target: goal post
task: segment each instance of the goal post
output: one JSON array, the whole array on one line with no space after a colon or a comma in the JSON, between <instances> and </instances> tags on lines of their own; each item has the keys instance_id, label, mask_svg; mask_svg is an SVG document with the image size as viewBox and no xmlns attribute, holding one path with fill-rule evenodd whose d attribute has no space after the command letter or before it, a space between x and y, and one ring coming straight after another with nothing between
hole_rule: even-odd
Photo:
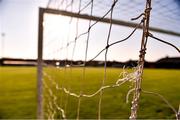
<instances>
[{"instance_id":1,"label":"goal post","mask_svg":"<svg viewBox=\"0 0 180 120\"><path fill-rule=\"evenodd\" d=\"M44 10L41 8L39 8L39 15L38 30L38 55L37 64L38 62L37 67L37 118L39 119L43 119L43 95L42 97L43 93L42 95L43 89L42 79L43 75L42 73L43 65L42 67L43 63L43 57L42 59L43 53L43 22Z\"/></svg>"}]
</instances>

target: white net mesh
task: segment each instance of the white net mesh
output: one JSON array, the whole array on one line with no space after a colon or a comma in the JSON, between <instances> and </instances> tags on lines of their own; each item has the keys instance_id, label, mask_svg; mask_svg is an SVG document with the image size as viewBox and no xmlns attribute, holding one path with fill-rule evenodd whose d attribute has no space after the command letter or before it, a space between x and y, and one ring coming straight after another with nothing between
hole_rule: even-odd
<instances>
[{"instance_id":1,"label":"white net mesh","mask_svg":"<svg viewBox=\"0 0 180 120\"><path fill-rule=\"evenodd\" d=\"M77 17L68 16L45 13L44 16L43 26L44 30L43 43L43 100L44 105L43 110L45 118L54 119L59 118L66 119L99 118L97 119L106 118L127 118L130 116L131 120L137 118L138 102L140 98L142 76L147 39L149 36L153 38L153 35L149 33L149 16L151 8L150 0L144 1L123 1L113 0L115 1L81 0L77 1L71 0L64 0L60 1L56 0L50 0L47 7L80 14L85 14L91 16L99 16L99 19L94 20L90 19L81 19ZM136 34L137 30L141 25L143 28L143 36L137 39L142 39L140 54L138 64L134 69L127 72L129 70L115 69L107 68L108 64L108 60L113 60L117 55L120 48L117 44L122 43L121 47L126 46L123 42L131 38L133 34ZM121 26L114 25L112 22L113 18L118 19L120 16L122 20L132 19L131 18L140 14L143 13L139 19L140 19L134 27L124 32ZM127 102L132 91L134 94L132 100L131 114L129 109L131 104L126 104L124 98ZM138 57L138 50L139 46L134 47L134 55ZM152 25L156 26L158 23L157 19L152 20ZM108 18L108 24L100 21L105 18ZM179 18L177 17L172 24L177 24ZM176 110L169 104L173 111L177 114ZM123 39L118 39L120 35L123 36ZM162 16L167 16L164 12ZM172 46L178 50L179 50L176 46ZM172 29L165 26L164 28ZM118 14L120 10L122 14ZM121 53L126 55L126 52ZM154 4L159 2L155 1ZM161 5L164 6L165 2ZM97 66L95 67L89 67L91 66Z\"/></svg>"}]
</instances>

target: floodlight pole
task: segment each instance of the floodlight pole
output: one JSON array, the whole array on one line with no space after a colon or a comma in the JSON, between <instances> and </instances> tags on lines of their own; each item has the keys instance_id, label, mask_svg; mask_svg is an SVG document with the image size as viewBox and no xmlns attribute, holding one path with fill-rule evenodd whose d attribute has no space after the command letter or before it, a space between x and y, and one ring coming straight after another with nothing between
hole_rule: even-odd
<instances>
[{"instance_id":1,"label":"floodlight pole","mask_svg":"<svg viewBox=\"0 0 180 120\"><path fill-rule=\"evenodd\" d=\"M4 56L4 43L5 33L2 32L1 35L1 55L2 53L1 58L5 57Z\"/></svg>"},{"instance_id":2,"label":"floodlight pole","mask_svg":"<svg viewBox=\"0 0 180 120\"><path fill-rule=\"evenodd\" d=\"M38 52L37 67L37 103L38 101L37 106L37 119L43 119L43 81L42 77L43 75L42 71L43 67L43 61L42 57L43 51L43 22L44 10L41 8L39 8L39 16L38 31Z\"/></svg>"}]
</instances>

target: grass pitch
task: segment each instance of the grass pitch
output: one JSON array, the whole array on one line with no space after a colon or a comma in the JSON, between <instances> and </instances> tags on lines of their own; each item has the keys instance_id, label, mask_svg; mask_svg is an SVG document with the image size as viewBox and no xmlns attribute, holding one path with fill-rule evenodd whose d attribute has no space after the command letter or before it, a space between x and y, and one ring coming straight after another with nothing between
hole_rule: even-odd
<instances>
[{"instance_id":1,"label":"grass pitch","mask_svg":"<svg viewBox=\"0 0 180 120\"><path fill-rule=\"evenodd\" d=\"M24 119L29 118L36 118L36 104L37 106L36 97L36 67L0 67L0 119L20 118ZM153 69L145 69L144 74L144 79L142 83L143 90L153 91L157 92L163 95L177 110L179 106L180 102L180 70ZM73 71L68 70L61 70L47 69L48 74L52 74L53 79L59 82L59 84L69 88L72 92L78 93L80 89L85 93L92 93L100 87L104 74L103 68L87 68L86 70L85 81L83 81L82 76L82 69L78 68L73 68ZM103 91L104 93L102 99L102 118L128 118L130 111L130 103L126 104L125 99L127 92L131 88L131 83L127 83L122 86L117 88L109 89ZM156 96L141 93L140 105L138 113L138 118L175 118L175 116L171 109L160 99ZM94 97L90 98L82 98L81 102L80 111L80 118L97 118L97 113L99 94ZM71 97L67 97L66 94L56 92L60 97L59 103L62 107L66 108L66 113L68 118L76 118L77 103L78 99ZM113 84L119 77L121 69L112 68L108 68L107 73L107 80L105 81L105 85L109 84Z\"/></svg>"}]
</instances>

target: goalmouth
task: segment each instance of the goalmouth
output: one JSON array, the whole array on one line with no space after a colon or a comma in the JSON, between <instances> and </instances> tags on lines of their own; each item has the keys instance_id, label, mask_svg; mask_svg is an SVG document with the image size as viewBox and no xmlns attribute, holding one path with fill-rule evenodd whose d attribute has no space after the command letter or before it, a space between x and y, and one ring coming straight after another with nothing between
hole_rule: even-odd
<instances>
[{"instance_id":1,"label":"goalmouth","mask_svg":"<svg viewBox=\"0 0 180 120\"><path fill-rule=\"evenodd\" d=\"M72 93L68 90L62 86L61 90L67 94L73 95L79 99L79 102L81 97L90 97L97 94L98 93L102 94L101 91L108 88L112 88L117 87L126 82L132 80L134 80L135 87L128 92L134 92L132 107L131 112L130 119L135 119L137 116L137 108L141 90L141 83L143 71L144 60L146 48L147 38L149 37L156 38L152 35L150 33L148 37L147 33L150 31L158 32L176 36L180 36L180 34L172 31L160 29L159 28L149 27L149 17L151 6L150 0L146 6L145 10L146 18L143 18L142 22L140 24L136 24L136 23L118 20L112 18L99 17L90 15L82 14L60 10L53 9L47 8L39 8L39 14L38 35L38 56L37 63L38 61L37 70L37 96L38 100L37 107L37 117L38 119L42 119L44 118L43 105L43 67L46 64L43 59L43 48L44 40L43 42L44 32L44 26L43 28L44 16L45 14L49 14L67 16L71 18L83 19L86 20L93 21L95 22L89 25L93 25L100 22L101 23L105 23L110 25L117 25L135 28L132 34L134 33L136 29L142 29L143 31L141 47L140 52L140 57L138 63L138 65L133 72L126 75L121 79L118 79L115 84L105 86L103 83L101 86L95 93L90 95L81 93L79 94ZM123 40L120 40L111 44L108 43L107 46L101 51L107 51L110 47L127 39L128 39L128 37ZM83 65L81 66L85 67L86 66L86 62L88 62L87 58L85 57L85 61ZM62 117L64 117L65 118L63 109L60 109L62 113ZM106 63L107 61L105 59L105 74L106 72ZM94 58L89 60L89 61L93 61L95 59ZM112 30L110 26L109 31ZM84 67L83 72L85 72L85 68ZM100 119L100 112L98 118ZM89 46L86 46L86 51L88 47ZM87 55L87 51L85 55L86 57ZM59 65L58 61L56 65ZM106 74L104 78L105 80L106 78ZM90 29L92 27L89 27L89 31ZM75 40L78 37L76 36ZM66 45L69 46L69 43ZM101 52L97 54L101 54ZM124 81L122 80L127 79Z\"/></svg>"}]
</instances>

